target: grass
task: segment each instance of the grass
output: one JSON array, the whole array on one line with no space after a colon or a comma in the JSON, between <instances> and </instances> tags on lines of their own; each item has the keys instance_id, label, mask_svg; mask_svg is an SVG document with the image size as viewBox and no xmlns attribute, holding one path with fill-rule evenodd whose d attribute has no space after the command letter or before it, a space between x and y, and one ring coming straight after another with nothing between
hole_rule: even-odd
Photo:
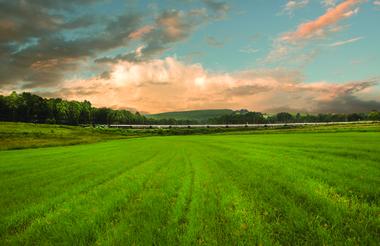
<instances>
[{"instance_id":1,"label":"grass","mask_svg":"<svg viewBox=\"0 0 380 246\"><path fill-rule=\"evenodd\" d=\"M92 143L106 140L117 139L136 136L134 134L128 133L118 129L90 128L62 125L36 124L8 122L0 122L0 150L45 147L80 144L83 143Z\"/></svg>"},{"instance_id":2,"label":"grass","mask_svg":"<svg viewBox=\"0 0 380 246\"><path fill-rule=\"evenodd\" d=\"M321 245L341 244L354 245L376 245L380 239L380 134L378 125L346 128L292 129L282 132L278 130L259 132L267 134L235 133L224 134L135 138L71 146L5 151L0 151L0 244L7 245L30 244L42 245L47 244L86 245L90 244L111 245L241 245L264 244L298 245L302 244Z\"/></svg>"},{"instance_id":3,"label":"grass","mask_svg":"<svg viewBox=\"0 0 380 246\"><path fill-rule=\"evenodd\" d=\"M221 134L245 134L290 133L299 132L310 133L315 132L357 132L380 131L380 122L355 124L330 125L314 126L285 126L258 128L228 128L224 127L218 128L176 128L130 129L94 127L86 127L62 125L40 124L5 122L0 122L0 151L5 150L46 147L72 145L90 143L118 139L155 136L188 135Z\"/></svg>"}]
</instances>

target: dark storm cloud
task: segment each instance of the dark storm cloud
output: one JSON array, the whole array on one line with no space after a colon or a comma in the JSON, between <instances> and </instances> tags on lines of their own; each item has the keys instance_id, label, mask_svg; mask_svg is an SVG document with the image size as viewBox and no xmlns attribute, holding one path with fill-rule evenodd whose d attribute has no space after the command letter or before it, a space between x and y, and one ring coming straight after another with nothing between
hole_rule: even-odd
<instances>
[{"instance_id":1,"label":"dark storm cloud","mask_svg":"<svg viewBox=\"0 0 380 246\"><path fill-rule=\"evenodd\" d=\"M143 41L147 44L141 51L142 55L149 57L163 52L163 51L168 49L168 44L180 41L185 39L190 36L194 29L205 21L204 19L206 15L205 11L199 10L194 10L187 12L180 11L176 10L169 10L163 12L156 20L156 25L155 29L151 32L148 33L143 37Z\"/></svg>"},{"instance_id":2,"label":"dark storm cloud","mask_svg":"<svg viewBox=\"0 0 380 246\"><path fill-rule=\"evenodd\" d=\"M88 15L76 17L68 20L62 16L50 14L52 9L69 9L76 4L90 3L95 1L39 1L27 2L21 1L7 2L1 1L0 34L0 64L0 84L10 84L24 81L24 87L32 87L55 83L62 79L66 72L75 72L80 63L100 52L119 47L128 43L130 34L137 29L140 23L140 17L135 14L128 13L106 21L102 18L104 27L97 35L85 36L69 40L62 35L62 30L82 28L96 23L101 17Z\"/></svg>"},{"instance_id":3,"label":"dark storm cloud","mask_svg":"<svg viewBox=\"0 0 380 246\"><path fill-rule=\"evenodd\" d=\"M354 82L347 84L345 90L342 91L343 94L347 95L351 95L357 92L359 92L365 89L378 85L379 81L379 79L375 78L373 79L367 80Z\"/></svg>"},{"instance_id":4,"label":"dark storm cloud","mask_svg":"<svg viewBox=\"0 0 380 246\"><path fill-rule=\"evenodd\" d=\"M203 9L195 9L187 12L176 10L167 10L161 13L156 19L154 25L152 25L150 30L141 36L141 40L144 44L138 52L136 51L121 55L112 58L106 57L97 59L96 62L115 62L119 60L136 61L140 61L150 59L155 56L160 54L169 49L171 44L184 40L190 36L196 28L207 21L207 12Z\"/></svg>"},{"instance_id":5,"label":"dark storm cloud","mask_svg":"<svg viewBox=\"0 0 380 246\"><path fill-rule=\"evenodd\" d=\"M0 0L0 42L21 42L30 37L38 37L58 30L62 28L76 28L82 25L88 25L92 18L91 16L82 17L70 23L62 14L58 14L59 11L64 10L68 10L75 5L76 6L97 1L89 0L73 1L75 0L55 1L39 0L29 1L13 0L15 1Z\"/></svg>"},{"instance_id":6,"label":"dark storm cloud","mask_svg":"<svg viewBox=\"0 0 380 246\"><path fill-rule=\"evenodd\" d=\"M229 11L229 5L223 2L208 0L203 1L212 12L212 15L205 8L195 9L187 11L173 10L166 10L159 14L154 23L147 28L147 31L140 36L143 46L137 51L133 51L125 54L121 54L114 57L102 57L97 59L96 62L103 63L113 63L122 60L134 62L142 61L150 59L170 49L173 44L187 39L199 26L214 19L219 19L219 17L223 16ZM214 39L215 40L205 40L211 45L218 46L222 46L223 44Z\"/></svg>"},{"instance_id":7,"label":"dark storm cloud","mask_svg":"<svg viewBox=\"0 0 380 246\"><path fill-rule=\"evenodd\" d=\"M333 100L328 102L319 102L318 107L316 111L320 112L331 113L342 113L363 112L368 112L372 110L375 110L380 111L380 103L379 101L371 100L363 100L353 95L343 95L337 97Z\"/></svg>"},{"instance_id":8,"label":"dark storm cloud","mask_svg":"<svg viewBox=\"0 0 380 246\"><path fill-rule=\"evenodd\" d=\"M380 102L373 100L364 100L355 95L358 92L360 92L368 88L371 88L379 84L378 78L362 81L350 83L342 90L338 94L336 97L329 101L317 101L316 104L317 106L315 111L319 112L332 113L341 113L364 112L368 112L372 110L380 110Z\"/></svg>"},{"instance_id":9,"label":"dark storm cloud","mask_svg":"<svg viewBox=\"0 0 380 246\"><path fill-rule=\"evenodd\" d=\"M32 5L37 5L41 7L43 7L55 9L68 9L79 5L95 3L96 2L104 2L104 0L30 0L26 1L20 1L23 2L29 2L34 4Z\"/></svg>"},{"instance_id":10,"label":"dark storm cloud","mask_svg":"<svg viewBox=\"0 0 380 246\"><path fill-rule=\"evenodd\" d=\"M21 81L24 88L29 88L43 86L50 86L60 82L63 78L79 71L80 65L97 58L98 54L113 49L127 46L129 41L138 39L144 44L138 52L134 51L111 58L98 58L96 62L114 62L118 60L138 61L150 59L169 49L171 44L184 40L201 24L208 20L207 9L198 9L187 11L170 10L164 11L157 17L151 25L141 26L143 16L127 12L120 16L113 18L95 15L83 15L76 13L77 7L102 1L86 0L76 1L72 0L58 1L37 0L33 1L0 1L0 61L2 65L0 69L0 85L20 84ZM92 33L77 31L90 26L94 26ZM71 37L66 35L67 31L74 31L75 35Z\"/></svg>"},{"instance_id":11,"label":"dark storm cloud","mask_svg":"<svg viewBox=\"0 0 380 246\"><path fill-rule=\"evenodd\" d=\"M66 22L62 26L62 28L67 29L73 29L82 28L90 26L99 21L106 21L106 18L98 16L86 15L84 15Z\"/></svg>"},{"instance_id":12,"label":"dark storm cloud","mask_svg":"<svg viewBox=\"0 0 380 246\"><path fill-rule=\"evenodd\" d=\"M62 16L60 16L49 14L46 9L40 9L36 6L28 3L24 4L20 2L16 1L6 1L0 2L0 43L9 42L21 42L30 37L36 37L57 30L60 24Z\"/></svg>"},{"instance_id":13,"label":"dark storm cloud","mask_svg":"<svg viewBox=\"0 0 380 246\"><path fill-rule=\"evenodd\" d=\"M380 101L368 100L360 98L361 93L368 89L374 90L378 84L379 78L367 79L369 80L356 81L344 84L322 84L320 83L310 84L302 82L300 83L294 83L290 86L287 84L279 84L273 87L261 85L244 85L237 87L230 88L225 91L227 95L239 97L254 95L261 92L276 96L272 100L268 105L277 104L276 106L266 109L266 112L276 113L281 112L327 113L341 113L364 112L368 112L372 110L380 110ZM284 103L278 103L282 101Z\"/></svg>"}]
</instances>

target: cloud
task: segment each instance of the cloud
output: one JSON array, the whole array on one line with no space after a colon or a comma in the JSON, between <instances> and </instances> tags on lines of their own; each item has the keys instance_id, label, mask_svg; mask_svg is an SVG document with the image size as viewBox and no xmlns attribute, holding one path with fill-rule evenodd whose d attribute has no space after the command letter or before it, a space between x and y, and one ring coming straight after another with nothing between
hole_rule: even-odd
<instances>
[{"instance_id":1,"label":"cloud","mask_svg":"<svg viewBox=\"0 0 380 246\"><path fill-rule=\"evenodd\" d=\"M321 3L324 7L328 8L332 7L336 5L336 0L322 0Z\"/></svg>"},{"instance_id":2,"label":"cloud","mask_svg":"<svg viewBox=\"0 0 380 246\"><path fill-rule=\"evenodd\" d=\"M364 38L365 37L355 37L357 38L352 38L347 40L341 41L336 42L329 45L331 47L341 46L347 44L351 43L356 42Z\"/></svg>"},{"instance_id":3,"label":"cloud","mask_svg":"<svg viewBox=\"0 0 380 246\"><path fill-rule=\"evenodd\" d=\"M120 16L82 15L76 13L76 7L86 7L90 4L102 3L104 1L87 0L49 1L39 0L33 1L33 5L27 1L17 0L0 2L0 64L0 85L12 84L16 83L24 88L32 88L41 86L54 85L69 76L79 76L84 67L87 74L104 72L109 64L98 64L102 62L113 63L120 60L137 61L151 59L169 49L174 43L182 41L189 37L195 29L211 19L205 8L186 11L174 10L165 10L159 13L153 21L145 19L141 13L136 13L125 10ZM107 52L122 48L126 49L132 40L140 42L138 49L124 53L120 53L114 57L101 57ZM217 12L224 9L224 4L217 2L211 1L207 3ZM91 65L93 60L97 64ZM97 30L94 36L93 29Z\"/></svg>"},{"instance_id":4,"label":"cloud","mask_svg":"<svg viewBox=\"0 0 380 246\"><path fill-rule=\"evenodd\" d=\"M281 36L281 40L291 42L295 42L315 38L322 37L334 30L330 28L342 19L347 18L351 16L359 10L353 9L353 8L363 1L359 0L345 0L339 4L334 7L330 9L323 15L314 20L306 22L301 24L297 27L296 31L287 33Z\"/></svg>"},{"instance_id":5,"label":"cloud","mask_svg":"<svg viewBox=\"0 0 380 246\"><path fill-rule=\"evenodd\" d=\"M226 95L231 97L250 96L257 94L262 92L269 91L269 88L265 86L255 85L241 85L243 86L239 86L228 88L225 91Z\"/></svg>"},{"instance_id":6,"label":"cloud","mask_svg":"<svg viewBox=\"0 0 380 246\"><path fill-rule=\"evenodd\" d=\"M309 0L288 0L286 4L285 4L283 8L282 13L285 13L289 15L292 15L295 10L298 9L306 7L309 3Z\"/></svg>"},{"instance_id":7,"label":"cloud","mask_svg":"<svg viewBox=\"0 0 380 246\"><path fill-rule=\"evenodd\" d=\"M380 0L375 0L372 2L374 6L375 11L376 10L380 10Z\"/></svg>"},{"instance_id":8,"label":"cloud","mask_svg":"<svg viewBox=\"0 0 380 246\"><path fill-rule=\"evenodd\" d=\"M152 25L146 25L129 34L129 38L134 39L132 40L139 39L140 39L145 35L149 33L153 30L154 30L154 26Z\"/></svg>"},{"instance_id":9,"label":"cloud","mask_svg":"<svg viewBox=\"0 0 380 246\"><path fill-rule=\"evenodd\" d=\"M325 39L329 34L338 32L344 29L337 24L342 20L351 17L359 11L358 5L364 1L362 0L345 0L337 5L328 9L324 14L313 20L301 24L293 31L282 34L273 41L272 49L263 61L264 63L268 63L288 61L291 56L291 61L304 60L300 57L310 58L315 56L319 52L318 48L312 48L307 51L306 47L316 41Z\"/></svg>"},{"instance_id":10,"label":"cloud","mask_svg":"<svg viewBox=\"0 0 380 246\"><path fill-rule=\"evenodd\" d=\"M154 57L160 55L171 47L172 44L185 40L191 35L196 28L208 21L207 11L204 9L194 9L189 11L173 10L165 10L156 17L154 24L145 26L137 30L129 35L129 38L135 39L138 38L143 44L142 48L138 50L124 54L120 54L114 57L105 57L95 60L98 62L103 62L114 63L122 60L127 61L140 61L152 59Z\"/></svg>"},{"instance_id":11,"label":"cloud","mask_svg":"<svg viewBox=\"0 0 380 246\"><path fill-rule=\"evenodd\" d=\"M333 100L325 102L319 102L318 106L319 104L318 110L322 112L337 113L342 113L363 112L368 112L374 110L379 110L380 108L380 103L379 101L371 100L363 100L359 98L352 95L344 95L334 98Z\"/></svg>"},{"instance_id":12,"label":"cloud","mask_svg":"<svg viewBox=\"0 0 380 246\"><path fill-rule=\"evenodd\" d=\"M152 112L157 112L190 109L219 108L230 108L235 109L244 108L266 112L285 107L301 112L330 112L352 111L349 107L361 111L370 111L380 102L369 99L372 92L377 89L377 79L372 79L345 83L317 82L305 82L302 74L298 71L283 69L248 70L231 73L215 73L207 71L199 64L185 64L172 57L168 57L164 59L156 59L138 62L120 61L112 65L110 72L104 76L98 76L87 79L72 79L62 82L54 92L50 91L49 95L78 100L88 99L97 106L106 106L119 105L119 107L129 107L136 108L141 111ZM339 102L338 106L333 107L335 102Z\"/></svg>"},{"instance_id":13,"label":"cloud","mask_svg":"<svg viewBox=\"0 0 380 246\"><path fill-rule=\"evenodd\" d=\"M1 66L0 69L0 83L4 84L9 83L18 83L23 82L24 86L34 87L43 84L55 83L64 77L67 72L75 72L84 62L98 53L126 45L131 39L129 35L139 29L141 19L138 15L128 13L109 20L105 25L101 33L97 35L80 37L71 40L66 38L58 31L48 31L42 34L39 31L29 35L37 35L36 41L28 45L24 44L24 48L20 49L20 45L12 45L6 41L0 44L5 48L0 59ZM66 21L64 24L71 23Z\"/></svg>"},{"instance_id":14,"label":"cloud","mask_svg":"<svg viewBox=\"0 0 380 246\"><path fill-rule=\"evenodd\" d=\"M372 109L378 102L369 96L378 89L376 81L359 81L342 84L331 82L306 82L299 70L279 69L249 70L227 73L207 71L202 65L182 62L172 57L157 59L176 44L188 39L192 33L203 25L226 16L230 8L225 2L213 0L201 0L206 6L186 11L173 9L161 11L157 9L157 15L152 19L145 17L140 13L125 11L118 16L80 15L76 12L78 7L87 8L89 4L97 4L97 1L83 0L49 1L45 0L22 1L0 1L0 89L3 93L13 90L29 90L46 95L80 100L89 99L98 106L115 106L153 112L187 109L216 108L248 108L252 110L268 111L274 108L289 108L301 111L347 110L351 107L359 110ZM296 30L280 36L275 43L276 55L284 57L295 54L294 47L303 48L304 43L340 30L337 25L340 20L348 18L358 12L359 1L346 1L334 6L318 19L301 24ZM287 63L297 62L305 63L319 52L314 50L303 50L302 54L294 55ZM239 51L251 54L259 51L250 46ZM211 45L223 45L219 41L210 37L206 40ZM124 51L113 57L104 57L104 54L115 53L120 50ZM198 52L191 55L203 55Z\"/></svg>"},{"instance_id":15,"label":"cloud","mask_svg":"<svg viewBox=\"0 0 380 246\"><path fill-rule=\"evenodd\" d=\"M27 38L48 35L52 32L58 31L64 29L68 29L77 28L81 26L87 26L91 22L92 16L85 16L72 20L68 19L60 12L70 10L74 5L79 6L96 2L91 0L85 1L45 1L39 0L31 2L19 0L12 1L0 1L0 43L9 42L24 42Z\"/></svg>"},{"instance_id":16,"label":"cloud","mask_svg":"<svg viewBox=\"0 0 380 246\"><path fill-rule=\"evenodd\" d=\"M344 14L345 17L350 17L357 14L359 12L359 8L355 8L355 9L349 11Z\"/></svg>"},{"instance_id":17,"label":"cloud","mask_svg":"<svg viewBox=\"0 0 380 246\"><path fill-rule=\"evenodd\" d=\"M209 8L215 12L214 18L219 19L225 18L230 9L230 6L225 2L213 0L203 0L203 1L206 5Z\"/></svg>"},{"instance_id":18,"label":"cloud","mask_svg":"<svg viewBox=\"0 0 380 246\"><path fill-rule=\"evenodd\" d=\"M239 48L239 52L240 52L248 54L252 54L256 53L260 51L259 49L256 49L252 47L248 46L245 47L240 49Z\"/></svg>"}]
</instances>

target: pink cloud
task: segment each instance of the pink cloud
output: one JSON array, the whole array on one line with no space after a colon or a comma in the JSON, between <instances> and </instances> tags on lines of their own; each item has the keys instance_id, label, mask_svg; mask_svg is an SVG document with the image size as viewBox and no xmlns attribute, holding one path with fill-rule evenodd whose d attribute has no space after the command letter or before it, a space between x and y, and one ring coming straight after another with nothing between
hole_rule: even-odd
<instances>
[{"instance_id":1,"label":"pink cloud","mask_svg":"<svg viewBox=\"0 0 380 246\"><path fill-rule=\"evenodd\" d=\"M138 29L130 34L129 33L129 38L134 39L138 39L142 38L145 34L150 33L154 28L155 27L151 25L147 25L145 26L141 27L143 28Z\"/></svg>"},{"instance_id":2,"label":"pink cloud","mask_svg":"<svg viewBox=\"0 0 380 246\"><path fill-rule=\"evenodd\" d=\"M74 58L60 58L62 59L52 58L54 59L50 59L38 61L35 62L30 65L30 68L36 71L40 71L54 69L55 67L70 64L76 64L74 63L78 60Z\"/></svg>"},{"instance_id":3,"label":"pink cloud","mask_svg":"<svg viewBox=\"0 0 380 246\"><path fill-rule=\"evenodd\" d=\"M354 9L353 8L363 1L361 0L346 0L335 6L331 8L323 15L314 20L301 24L297 28L294 32L287 33L280 38L284 41L294 42L307 39L323 36L328 32L328 28L331 27L342 19L347 18L358 12L358 8Z\"/></svg>"},{"instance_id":4,"label":"pink cloud","mask_svg":"<svg viewBox=\"0 0 380 246\"><path fill-rule=\"evenodd\" d=\"M325 13L314 20L303 23L298 26L295 31L285 33L281 35L273 41L273 48L263 60L263 63L274 63L272 62L291 64L301 67L311 60L320 52L318 47L314 46L315 47L306 52L305 51L305 47L311 47L316 40L322 40L329 34L339 32L345 29L345 26L338 25L339 21L350 17L358 13L359 9L357 5L363 2L363 0L345 0L338 4L328 9ZM326 1L322 3L332 5L336 1Z\"/></svg>"}]
</instances>

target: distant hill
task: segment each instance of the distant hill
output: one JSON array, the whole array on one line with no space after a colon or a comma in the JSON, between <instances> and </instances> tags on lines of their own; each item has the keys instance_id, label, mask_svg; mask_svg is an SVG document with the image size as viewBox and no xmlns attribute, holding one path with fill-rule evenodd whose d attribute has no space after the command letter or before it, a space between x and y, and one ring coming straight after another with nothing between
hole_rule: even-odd
<instances>
[{"instance_id":1,"label":"distant hill","mask_svg":"<svg viewBox=\"0 0 380 246\"><path fill-rule=\"evenodd\" d=\"M178 120L196 120L200 122L204 122L211 118L219 117L220 116L233 113L235 111L228 109L212 109L208 110L199 110L183 111L169 112L154 114L152 114L144 115L149 118L160 119L167 119L172 118Z\"/></svg>"}]
</instances>

